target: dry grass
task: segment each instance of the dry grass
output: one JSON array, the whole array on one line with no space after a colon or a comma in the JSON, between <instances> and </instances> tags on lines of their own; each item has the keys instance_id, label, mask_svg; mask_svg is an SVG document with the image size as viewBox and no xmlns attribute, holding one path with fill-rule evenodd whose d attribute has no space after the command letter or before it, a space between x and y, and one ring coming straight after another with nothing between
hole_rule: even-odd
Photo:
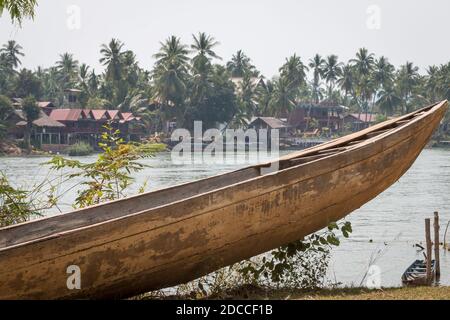
<instances>
[{"instance_id":1,"label":"dry grass","mask_svg":"<svg viewBox=\"0 0 450 320\"><path fill-rule=\"evenodd\" d=\"M324 289L313 291L287 291L283 290L277 291L270 291L256 290L248 291L242 295L233 296L233 299L262 299L283 300L287 299L292 300L450 300L450 287L409 287L407 288L387 288L370 290L366 288L353 288L331 289Z\"/></svg>"}]
</instances>

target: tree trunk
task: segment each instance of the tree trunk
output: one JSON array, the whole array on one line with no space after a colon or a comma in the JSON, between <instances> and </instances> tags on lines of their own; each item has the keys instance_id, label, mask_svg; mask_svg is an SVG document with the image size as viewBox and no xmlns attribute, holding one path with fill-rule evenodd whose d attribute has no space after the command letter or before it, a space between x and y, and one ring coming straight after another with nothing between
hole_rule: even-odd
<instances>
[{"instance_id":1,"label":"tree trunk","mask_svg":"<svg viewBox=\"0 0 450 320\"><path fill-rule=\"evenodd\" d=\"M27 124L24 136L25 144L28 154L32 153L31 152L31 128L30 124Z\"/></svg>"}]
</instances>

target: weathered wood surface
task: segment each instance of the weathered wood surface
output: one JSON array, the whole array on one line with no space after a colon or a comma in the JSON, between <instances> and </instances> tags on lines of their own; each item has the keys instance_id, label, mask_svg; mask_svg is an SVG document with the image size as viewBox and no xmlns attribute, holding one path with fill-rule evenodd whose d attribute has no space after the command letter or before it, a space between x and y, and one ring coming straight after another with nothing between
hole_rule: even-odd
<instances>
[{"instance_id":1,"label":"weathered wood surface","mask_svg":"<svg viewBox=\"0 0 450 320\"><path fill-rule=\"evenodd\" d=\"M440 277L440 231L439 218L439 214L438 212L434 212L434 244L435 264L435 273L436 277Z\"/></svg>"},{"instance_id":2,"label":"weathered wood surface","mask_svg":"<svg viewBox=\"0 0 450 320\"><path fill-rule=\"evenodd\" d=\"M430 225L430 219L426 217L425 222L425 228L426 248L426 282L427 284L431 284L433 278L432 271L432 247Z\"/></svg>"},{"instance_id":3,"label":"weathered wood surface","mask_svg":"<svg viewBox=\"0 0 450 320\"><path fill-rule=\"evenodd\" d=\"M264 252L312 233L343 217L375 197L395 182L409 169L439 124L448 104L443 102L411 114L386 122L322 145L283 157L277 160L281 170L265 175L259 174L267 164L244 169L231 173L73 212L61 216L23 224L0 230L0 299L26 298L31 299L76 298L119 298L185 282L213 271L219 268ZM66 268L70 265L78 265L81 270L81 290L68 290ZM316 156L323 155L306 163L298 163L290 160Z\"/></svg>"}]
</instances>

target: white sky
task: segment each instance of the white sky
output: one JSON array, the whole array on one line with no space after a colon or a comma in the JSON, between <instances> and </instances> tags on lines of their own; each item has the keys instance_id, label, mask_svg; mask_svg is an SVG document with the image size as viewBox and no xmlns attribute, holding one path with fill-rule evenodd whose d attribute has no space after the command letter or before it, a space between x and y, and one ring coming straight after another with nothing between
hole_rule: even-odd
<instances>
[{"instance_id":1,"label":"white sky","mask_svg":"<svg viewBox=\"0 0 450 320\"><path fill-rule=\"evenodd\" d=\"M184 42L191 44L191 34L203 31L214 36L221 44L215 51L227 61L237 49L243 49L262 73L268 77L274 76L286 57L296 52L305 62L316 53L324 55L335 53L345 62L354 55L357 49L364 46L378 55L385 55L397 66L407 61L412 61L423 69L428 65L445 63L450 60L449 22L450 0L277 0L129 0L125 1L111 0L39 0L35 21L26 21L21 28L12 24L5 12L0 19L0 45L12 38L24 47L25 55L22 66L33 69L38 66L48 67L58 59L58 55L66 51L73 53L78 60L93 66L100 72L100 44L109 42L112 36L125 42L126 48L135 51L141 66L149 69L153 64L152 55L160 48L159 42L173 34L181 37ZM74 4L80 9L80 28L68 28L73 16L66 11ZM380 21L375 14L367 13L368 8L374 5L380 9ZM368 20L374 27L380 22L379 29L367 27Z\"/></svg>"}]
</instances>

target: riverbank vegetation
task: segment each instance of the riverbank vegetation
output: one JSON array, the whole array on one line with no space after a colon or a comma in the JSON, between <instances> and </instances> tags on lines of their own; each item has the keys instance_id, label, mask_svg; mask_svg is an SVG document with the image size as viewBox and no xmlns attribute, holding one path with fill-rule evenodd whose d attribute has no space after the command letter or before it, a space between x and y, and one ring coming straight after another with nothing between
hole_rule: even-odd
<instances>
[{"instance_id":1,"label":"riverbank vegetation","mask_svg":"<svg viewBox=\"0 0 450 320\"><path fill-rule=\"evenodd\" d=\"M79 142L69 146L66 150L67 154L70 156L84 156L92 154L94 151L92 147L88 144L84 142Z\"/></svg>"},{"instance_id":2,"label":"riverbank vegetation","mask_svg":"<svg viewBox=\"0 0 450 320\"><path fill-rule=\"evenodd\" d=\"M57 155L42 165L49 165L54 174L35 185L26 187L13 186L4 173L0 171L0 227L6 226L27 221L35 217L43 216L48 209L55 208L60 211L58 206L62 195L67 192L77 190L78 195L72 207L80 208L111 200L122 198L126 196L129 187L134 181L130 173L141 171L145 166L139 160L153 155L158 152L165 150L165 144L149 143L126 143L119 136L120 132L106 125L102 140L99 146L101 150L96 161L89 163L82 162ZM146 183L139 188L139 192L145 192Z\"/></svg>"}]
</instances>

